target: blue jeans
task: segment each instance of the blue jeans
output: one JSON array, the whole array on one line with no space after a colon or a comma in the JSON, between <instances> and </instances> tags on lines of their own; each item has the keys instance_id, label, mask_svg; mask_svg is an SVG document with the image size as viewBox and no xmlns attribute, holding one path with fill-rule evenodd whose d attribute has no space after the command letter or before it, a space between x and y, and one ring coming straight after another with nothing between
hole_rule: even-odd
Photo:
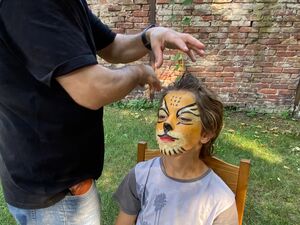
<instances>
[{"instance_id":1,"label":"blue jeans","mask_svg":"<svg viewBox=\"0 0 300 225\"><path fill-rule=\"evenodd\" d=\"M82 195L72 196L74 195L66 195L64 199L49 207L40 209L22 209L14 207L15 206L8 205L9 210L19 225L100 225L100 198L94 181L93 184L88 192Z\"/></svg>"}]
</instances>

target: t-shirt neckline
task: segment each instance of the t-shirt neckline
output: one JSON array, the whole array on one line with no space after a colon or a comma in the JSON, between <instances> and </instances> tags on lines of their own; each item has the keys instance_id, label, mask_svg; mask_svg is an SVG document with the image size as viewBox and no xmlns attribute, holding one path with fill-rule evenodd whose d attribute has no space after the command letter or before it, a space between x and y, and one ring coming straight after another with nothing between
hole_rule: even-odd
<instances>
[{"instance_id":1,"label":"t-shirt neckline","mask_svg":"<svg viewBox=\"0 0 300 225\"><path fill-rule=\"evenodd\" d=\"M167 174L165 169L163 163L162 157L159 157L160 168L163 174L168 178L175 181L183 183L189 183L201 180L205 178L210 172L212 172L211 168L207 168L209 169L204 173L198 177L191 179L180 179L172 177L168 175Z\"/></svg>"}]
</instances>

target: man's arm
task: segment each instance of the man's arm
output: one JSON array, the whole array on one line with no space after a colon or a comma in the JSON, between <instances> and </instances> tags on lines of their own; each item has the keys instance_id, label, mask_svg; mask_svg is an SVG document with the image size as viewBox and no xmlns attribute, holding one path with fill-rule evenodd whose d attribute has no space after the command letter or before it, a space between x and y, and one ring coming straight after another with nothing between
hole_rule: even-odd
<instances>
[{"instance_id":1,"label":"man's arm","mask_svg":"<svg viewBox=\"0 0 300 225\"><path fill-rule=\"evenodd\" d=\"M147 48L145 48L141 40L141 34L128 35L118 34L117 34L113 42L105 48L99 51L98 54L100 57L111 63L127 63L135 61L141 58L146 55L149 51Z\"/></svg>"},{"instance_id":2,"label":"man's arm","mask_svg":"<svg viewBox=\"0 0 300 225\"><path fill-rule=\"evenodd\" d=\"M152 67L144 65L138 65L126 66L120 69L112 70L100 65L93 65L78 69L68 74L56 78L56 79L72 98L75 102L84 107L95 110L103 106L123 98L133 89L138 85L142 85L149 84L150 89L157 90L161 89L160 83L156 76Z\"/></svg>"},{"instance_id":3,"label":"man's arm","mask_svg":"<svg viewBox=\"0 0 300 225\"><path fill-rule=\"evenodd\" d=\"M163 61L163 50L166 48L173 49L177 49L185 53L195 62L195 53L201 56L204 54L204 50L205 46L199 41L189 34L177 32L171 29L162 27L154 27L146 31L146 38L150 41L155 60L155 67L158 68L162 65ZM126 63L134 61L144 56L148 51L144 46L141 39L141 33L134 35L129 35L117 34L116 38L110 45L103 49L99 51L99 56L111 63Z\"/></svg>"},{"instance_id":4,"label":"man's arm","mask_svg":"<svg viewBox=\"0 0 300 225\"><path fill-rule=\"evenodd\" d=\"M136 220L137 215L131 215L127 214L121 210L120 209L118 216L116 220L115 225L134 225Z\"/></svg>"}]
</instances>

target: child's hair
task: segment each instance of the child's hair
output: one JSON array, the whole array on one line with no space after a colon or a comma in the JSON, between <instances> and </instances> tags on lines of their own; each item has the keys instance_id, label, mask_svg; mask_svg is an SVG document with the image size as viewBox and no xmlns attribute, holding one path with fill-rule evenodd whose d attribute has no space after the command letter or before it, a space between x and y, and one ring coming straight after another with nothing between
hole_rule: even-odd
<instances>
[{"instance_id":1,"label":"child's hair","mask_svg":"<svg viewBox=\"0 0 300 225\"><path fill-rule=\"evenodd\" d=\"M217 99L216 95L212 93L209 89L205 87L203 83L197 78L191 74L185 73L180 79L166 89L161 98L161 102L164 97L168 92L176 90L185 90L191 92L195 95L198 108L200 113L200 117L203 129L202 131L208 134L212 134L212 137L208 143L202 145L202 148L200 152L199 158L204 158L212 155L213 151L213 144L220 132L222 128L223 122L223 104Z\"/></svg>"}]
</instances>

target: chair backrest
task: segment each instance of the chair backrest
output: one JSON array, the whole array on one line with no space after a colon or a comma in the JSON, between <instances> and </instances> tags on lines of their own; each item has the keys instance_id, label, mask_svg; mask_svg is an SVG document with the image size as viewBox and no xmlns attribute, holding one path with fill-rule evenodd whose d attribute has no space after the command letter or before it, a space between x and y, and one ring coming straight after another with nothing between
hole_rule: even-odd
<instances>
[{"instance_id":1,"label":"chair backrest","mask_svg":"<svg viewBox=\"0 0 300 225\"><path fill-rule=\"evenodd\" d=\"M223 180L233 192L235 195L236 204L238 213L239 225L242 225L244 211L247 191L249 178L250 168L250 160L242 159L240 162L239 166L233 165L225 162L221 160L216 157L208 157L203 160L217 175L223 179ZM157 149L147 149L147 142L138 142L137 162L141 162L155 157L160 155L160 151Z\"/></svg>"}]
</instances>

